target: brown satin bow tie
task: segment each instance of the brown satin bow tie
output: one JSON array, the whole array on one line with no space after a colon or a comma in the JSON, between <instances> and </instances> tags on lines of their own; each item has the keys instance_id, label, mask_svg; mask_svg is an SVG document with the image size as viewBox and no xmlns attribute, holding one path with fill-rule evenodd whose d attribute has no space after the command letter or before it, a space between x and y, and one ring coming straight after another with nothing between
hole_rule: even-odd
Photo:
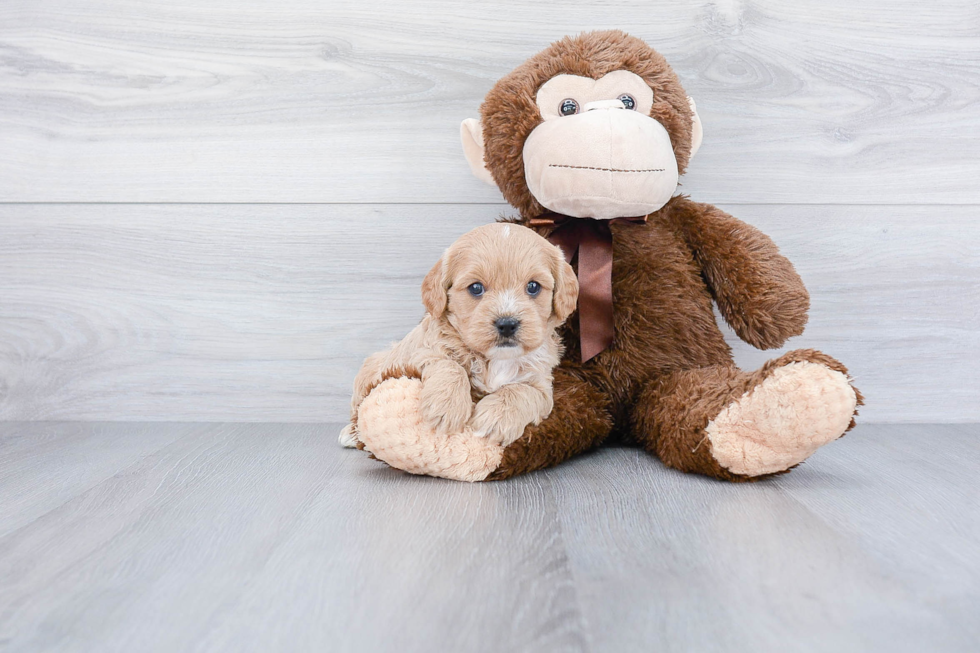
<instances>
[{"instance_id":1,"label":"brown satin bow tie","mask_svg":"<svg viewBox=\"0 0 980 653\"><path fill-rule=\"evenodd\" d=\"M586 362L610 346L614 340L615 331L613 315L612 274L613 251L610 224L616 222L644 223L647 216L607 219L580 218L554 213L546 213L529 220L530 227L539 228L553 228L547 237L549 241L561 248L567 260L570 264L578 251L578 277L580 289L578 301L578 311L582 362Z\"/></svg>"}]
</instances>

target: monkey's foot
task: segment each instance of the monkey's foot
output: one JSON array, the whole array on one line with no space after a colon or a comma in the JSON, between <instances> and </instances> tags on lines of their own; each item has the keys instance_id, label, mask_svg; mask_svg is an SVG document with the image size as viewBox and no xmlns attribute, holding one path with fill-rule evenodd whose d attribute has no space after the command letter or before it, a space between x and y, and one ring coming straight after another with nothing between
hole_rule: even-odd
<instances>
[{"instance_id":1,"label":"monkey's foot","mask_svg":"<svg viewBox=\"0 0 980 653\"><path fill-rule=\"evenodd\" d=\"M704 429L714 457L720 465L733 473L748 476L757 476L785 471L803 461L823 445L840 437L850 427L859 399L845 374L819 363L802 361L789 363L775 370L738 399L724 408Z\"/></svg>"},{"instance_id":2,"label":"monkey's foot","mask_svg":"<svg viewBox=\"0 0 980 653\"><path fill-rule=\"evenodd\" d=\"M500 465L504 447L465 429L459 433L439 434L424 422L420 410L421 380L403 377L385 380L370 392L358 409L358 439L362 447L390 466L412 473L470 482L483 480Z\"/></svg>"}]
</instances>

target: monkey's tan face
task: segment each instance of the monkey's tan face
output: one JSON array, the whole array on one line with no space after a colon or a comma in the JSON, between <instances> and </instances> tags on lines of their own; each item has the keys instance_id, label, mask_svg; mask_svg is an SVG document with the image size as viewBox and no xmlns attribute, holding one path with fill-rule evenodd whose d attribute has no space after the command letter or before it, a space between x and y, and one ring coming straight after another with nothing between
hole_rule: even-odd
<instances>
[{"instance_id":1,"label":"monkey's tan face","mask_svg":"<svg viewBox=\"0 0 980 653\"><path fill-rule=\"evenodd\" d=\"M645 215L657 210L667 203L677 187L678 169L669 134L663 126L649 115L654 101L653 91L637 74L619 69L597 80L573 75L556 75L540 87L536 99L543 121L526 139L523 151L526 182L530 191L540 204L553 211L577 217L611 218Z\"/></svg>"},{"instance_id":2,"label":"monkey's tan face","mask_svg":"<svg viewBox=\"0 0 980 653\"><path fill-rule=\"evenodd\" d=\"M701 144L702 129L693 100L689 96L690 113L675 106L683 90L668 71L646 73L655 83L626 68L630 60L646 55L654 59L659 55L637 40L621 52L605 53L622 58L624 68L609 72L598 78L561 73L538 83L535 71L516 70L488 95L483 109L494 122L488 150L482 123L472 118L462 122L461 131L463 150L472 171L478 178L496 186L528 218L543 208L572 216L605 219L646 215L664 207L676 190L680 168L675 150L690 145L683 165L687 165ZM546 51L539 55L541 66L563 64L581 70L581 56ZM508 103L506 94L518 91L523 83L534 96L520 95ZM677 118L681 112L693 120L689 134ZM551 47L565 47L569 44L562 42Z\"/></svg>"},{"instance_id":3,"label":"monkey's tan face","mask_svg":"<svg viewBox=\"0 0 980 653\"><path fill-rule=\"evenodd\" d=\"M539 349L553 330L573 309L578 290L574 275L557 248L529 229L516 225L497 224L485 226L465 235L452 246L444 257L447 292L447 320L457 331L468 348L492 359L515 358Z\"/></svg>"}]
</instances>

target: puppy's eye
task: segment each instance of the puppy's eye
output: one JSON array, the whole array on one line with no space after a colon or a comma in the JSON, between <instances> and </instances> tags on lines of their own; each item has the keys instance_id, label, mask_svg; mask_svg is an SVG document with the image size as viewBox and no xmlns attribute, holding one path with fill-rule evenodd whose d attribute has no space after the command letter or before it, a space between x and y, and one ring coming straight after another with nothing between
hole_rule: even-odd
<instances>
[{"instance_id":1,"label":"puppy's eye","mask_svg":"<svg viewBox=\"0 0 980 653\"><path fill-rule=\"evenodd\" d=\"M541 286L538 282L534 281L530 281L526 286L526 290L529 295L533 297L537 296L541 290Z\"/></svg>"},{"instance_id":2,"label":"puppy's eye","mask_svg":"<svg viewBox=\"0 0 980 653\"><path fill-rule=\"evenodd\" d=\"M634 110L636 106L636 101L632 96L627 94L623 94L617 98L622 102L626 109L630 110Z\"/></svg>"},{"instance_id":3,"label":"puppy's eye","mask_svg":"<svg viewBox=\"0 0 980 653\"><path fill-rule=\"evenodd\" d=\"M471 295L475 297L479 297L483 295L485 291L484 287L481 283L477 282L470 285L467 289Z\"/></svg>"},{"instance_id":4,"label":"puppy's eye","mask_svg":"<svg viewBox=\"0 0 980 653\"><path fill-rule=\"evenodd\" d=\"M578 103L573 99L569 98L562 101L560 105L559 110L561 116L569 116L578 113L579 107Z\"/></svg>"}]
</instances>

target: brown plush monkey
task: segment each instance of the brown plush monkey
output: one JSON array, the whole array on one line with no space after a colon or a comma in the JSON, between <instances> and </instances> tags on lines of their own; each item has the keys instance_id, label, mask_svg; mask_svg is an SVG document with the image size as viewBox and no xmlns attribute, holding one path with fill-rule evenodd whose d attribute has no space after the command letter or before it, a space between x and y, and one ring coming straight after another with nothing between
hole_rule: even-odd
<instances>
[{"instance_id":1,"label":"brown plush monkey","mask_svg":"<svg viewBox=\"0 0 980 653\"><path fill-rule=\"evenodd\" d=\"M489 442L467 442L467 480L496 480L557 464L616 435L655 454L668 466L732 481L751 480L785 472L851 428L861 397L839 362L813 349L789 352L751 373L738 370L713 314L712 301L740 338L760 349L776 348L803 331L810 299L797 273L766 235L714 207L675 194L678 180L701 142L701 126L693 104L664 58L642 41L616 30L563 38L496 83L481 108L481 121L465 120L461 130L466 157L476 176L498 186L507 200L520 211L520 220L560 245L576 267L581 287L578 313L562 330L567 353L554 376L554 408L551 415L504 449ZM444 440L419 441L413 471L426 473L426 465L460 449ZM362 444L373 452L398 434L362 419ZM373 400L386 403L384 382ZM386 404L392 407L404 394L394 393ZM474 456L485 471L473 475ZM398 409L408 415L415 408L406 404ZM442 464L439 475L453 477Z\"/></svg>"}]
</instances>

